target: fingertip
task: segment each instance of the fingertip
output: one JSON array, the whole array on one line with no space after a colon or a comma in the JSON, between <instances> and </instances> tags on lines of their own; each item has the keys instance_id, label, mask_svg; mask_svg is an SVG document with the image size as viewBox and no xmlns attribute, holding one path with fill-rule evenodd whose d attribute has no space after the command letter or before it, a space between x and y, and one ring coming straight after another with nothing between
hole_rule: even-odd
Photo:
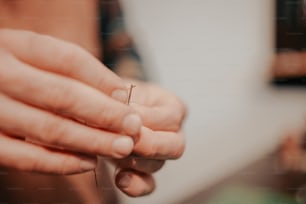
<instances>
[{"instance_id":1,"label":"fingertip","mask_svg":"<svg viewBox=\"0 0 306 204\"><path fill-rule=\"evenodd\" d=\"M116 180L116 184L117 186L121 191L129 196L134 197L138 197L147 195L154 191L155 187L155 183L153 177L150 175L145 174L133 171L123 170L118 173L115 180Z\"/></svg>"},{"instance_id":2,"label":"fingertip","mask_svg":"<svg viewBox=\"0 0 306 204\"><path fill-rule=\"evenodd\" d=\"M132 173L130 172L119 172L117 176L116 177L116 183L119 188L122 189L128 188L130 186L132 178Z\"/></svg>"},{"instance_id":3,"label":"fingertip","mask_svg":"<svg viewBox=\"0 0 306 204\"><path fill-rule=\"evenodd\" d=\"M129 157L118 161L117 163L118 167L120 167L124 169L131 169L135 171L143 173L150 174L154 173L161 169L164 165L165 164L165 160L146 159L142 157L140 157L133 155L135 156L129 156Z\"/></svg>"},{"instance_id":4,"label":"fingertip","mask_svg":"<svg viewBox=\"0 0 306 204\"><path fill-rule=\"evenodd\" d=\"M113 152L114 150L113 156L118 159L123 158L129 155L133 150L134 146L134 142L132 138L128 136L122 136L118 138L113 142L112 146Z\"/></svg>"},{"instance_id":5,"label":"fingertip","mask_svg":"<svg viewBox=\"0 0 306 204\"><path fill-rule=\"evenodd\" d=\"M124 119L123 124L123 128L128 135L136 137L139 135L142 126L142 122L140 116L134 113L127 115Z\"/></svg>"}]
</instances>

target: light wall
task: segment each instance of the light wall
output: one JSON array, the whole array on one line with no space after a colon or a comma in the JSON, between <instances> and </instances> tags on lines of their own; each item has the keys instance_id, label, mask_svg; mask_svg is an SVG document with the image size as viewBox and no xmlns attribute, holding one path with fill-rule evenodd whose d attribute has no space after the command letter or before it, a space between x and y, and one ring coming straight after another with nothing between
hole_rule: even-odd
<instances>
[{"instance_id":1,"label":"light wall","mask_svg":"<svg viewBox=\"0 0 306 204\"><path fill-rule=\"evenodd\" d=\"M151 79L158 82L163 86L175 92L185 100L189 107L189 116L185 126L185 130L187 138L187 148L185 156L179 161L169 162L163 170L156 175L158 186L156 192L151 196L143 198L131 198L123 197L127 204L168 204L212 184L275 149L284 132L292 128L303 127L306 108L306 93L302 90L278 90L271 88L267 82L273 51L274 14L273 1L269 0L122 0L127 17L129 28L135 39Z\"/></svg>"}]
</instances>

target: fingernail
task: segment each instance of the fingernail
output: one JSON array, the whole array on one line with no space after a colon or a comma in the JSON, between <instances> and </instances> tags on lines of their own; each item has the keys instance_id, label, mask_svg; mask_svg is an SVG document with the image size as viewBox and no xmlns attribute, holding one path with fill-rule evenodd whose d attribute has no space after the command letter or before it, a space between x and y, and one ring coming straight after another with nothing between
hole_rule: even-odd
<instances>
[{"instance_id":1,"label":"fingernail","mask_svg":"<svg viewBox=\"0 0 306 204\"><path fill-rule=\"evenodd\" d=\"M120 175L121 178L119 179L118 186L122 188L127 188L130 184L131 180L131 176L130 173L122 173L124 174Z\"/></svg>"},{"instance_id":2,"label":"fingernail","mask_svg":"<svg viewBox=\"0 0 306 204\"><path fill-rule=\"evenodd\" d=\"M133 142L132 138L131 138L127 136L121 136L120 138L116 139L113 143L112 147L114 151L114 156L118 158L120 158L128 156L132 151L134 146L134 142Z\"/></svg>"},{"instance_id":3,"label":"fingernail","mask_svg":"<svg viewBox=\"0 0 306 204\"><path fill-rule=\"evenodd\" d=\"M116 89L118 90L114 90L111 95L111 97L121 102L125 103L128 97L128 93L127 90L121 89Z\"/></svg>"},{"instance_id":4,"label":"fingernail","mask_svg":"<svg viewBox=\"0 0 306 204\"><path fill-rule=\"evenodd\" d=\"M129 114L131 115L126 116L123 122L123 127L126 132L126 134L133 136L135 136L139 134L142 124L141 119L138 115L134 114Z\"/></svg>"},{"instance_id":5,"label":"fingernail","mask_svg":"<svg viewBox=\"0 0 306 204\"><path fill-rule=\"evenodd\" d=\"M80 168L84 171L88 171L92 170L96 168L96 160L90 159L84 158L86 159L82 159L80 163Z\"/></svg>"}]
</instances>

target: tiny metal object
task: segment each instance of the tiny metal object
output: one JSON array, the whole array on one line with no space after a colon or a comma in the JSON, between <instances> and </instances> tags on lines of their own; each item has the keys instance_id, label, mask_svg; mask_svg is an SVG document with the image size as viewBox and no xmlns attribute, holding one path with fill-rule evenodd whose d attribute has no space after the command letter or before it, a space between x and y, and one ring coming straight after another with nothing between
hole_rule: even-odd
<instances>
[{"instance_id":1,"label":"tiny metal object","mask_svg":"<svg viewBox=\"0 0 306 204\"><path fill-rule=\"evenodd\" d=\"M96 187L97 194L99 197L99 201L100 199L101 204L103 204L103 201L101 193L99 190L99 186L96 172L96 169L94 169L93 172L94 172L94 176Z\"/></svg>"},{"instance_id":2,"label":"tiny metal object","mask_svg":"<svg viewBox=\"0 0 306 204\"><path fill-rule=\"evenodd\" d=\"M97 194L101 203L102 204L104 203L103 200L101 193L99 190L99 185L96 172L96 169L93 170L94 176L94 177L96 188Z\"/></svg>"},{"instance_id":3,"label":"tiny metal object","mask_svg":"<svg viewBox=\"0 0 306 204\"><path fill-rule=\"evenodd\" d=\"M134 87L135 89L136 85L132 84L130 86L127 102L127 105L131 104L130 103L132 92Z\"/></svg>"}]
</instances>

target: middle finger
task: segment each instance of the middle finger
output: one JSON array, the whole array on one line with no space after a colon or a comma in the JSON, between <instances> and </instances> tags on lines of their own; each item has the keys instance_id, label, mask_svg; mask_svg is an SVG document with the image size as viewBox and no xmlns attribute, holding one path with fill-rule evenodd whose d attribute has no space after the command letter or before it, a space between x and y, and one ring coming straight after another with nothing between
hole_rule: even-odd
<instances>
[{"instance_id":1,"label":"middle finger","mask_svg":"<svg viewBox=\"0 0 306 204\"><path fill-rule=\"evenodd\" d=\"M18 61L12 56L8 55L0 67L0 73L1 77L0 82L0 89L8 95L29 104L55 112L65 116L67 115L85 122L93 126L116 132L123 133L133 136L137 135L140 129L141 121L139 117L134 112L132 108L113 99L107 96L101 92L75 80L58 75L39 70Z\"/></svg>"}]
</instances>

